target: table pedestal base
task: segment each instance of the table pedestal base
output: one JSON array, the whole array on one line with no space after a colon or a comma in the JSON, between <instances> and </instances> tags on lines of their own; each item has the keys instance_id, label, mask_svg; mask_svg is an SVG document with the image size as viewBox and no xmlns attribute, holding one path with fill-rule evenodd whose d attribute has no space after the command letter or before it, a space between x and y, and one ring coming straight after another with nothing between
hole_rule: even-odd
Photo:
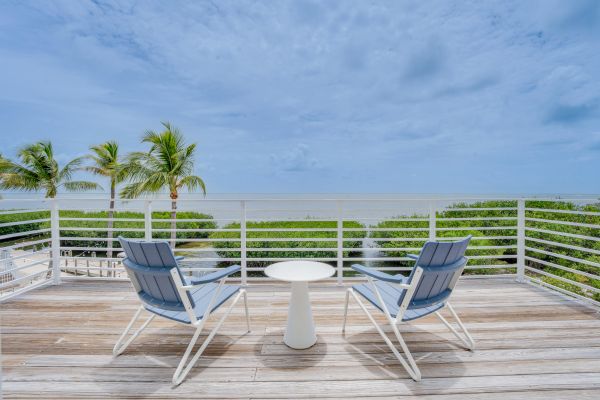
<instances>
[{"instance_id":1,"label":"table pedestal base","mask_svg":"<svg viewBox=\"0 0 600 400\"><path fill-rule=\"evenodd\" d=\"M317 339L314 326L307 282L292 282L291 296L289 304L287 324L286 331L284 337L284 343L291 348L296 349L305 349L310 347L316 343Z\"/></svg>"}]
</instances>

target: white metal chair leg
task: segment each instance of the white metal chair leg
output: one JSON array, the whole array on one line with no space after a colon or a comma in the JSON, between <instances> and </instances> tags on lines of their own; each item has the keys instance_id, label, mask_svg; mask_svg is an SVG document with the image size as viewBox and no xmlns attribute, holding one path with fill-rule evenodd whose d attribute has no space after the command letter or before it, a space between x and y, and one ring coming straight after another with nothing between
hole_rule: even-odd
<instances>
[{"instance_id":1,"label":"white metal chair leg","mask_svg":"<svg viewBox=\"0 0 600 400\"><path fill-rule=\"evenodd\" d=\"M398 329L397 325L393 323L390 323L397 339L411 367L414 372L415 376L410 375L418 382L421 378L421 373L410 351Z\"/></svg>"},{"instance_id":2,"label":"white metal chair leg","mask_svg":"<svg viewBox=\"0 0 600 400\"><path fill-rule=\"evenodd\" d=\"M345 333L347 318L348 309L349 303L349 297L351 289L347 289L346 291L345 300L344 315L343 320L342 333Z\"/></svg>"},{"instance_id":3,"label":"white metal chair leg","mask_svg":"<svg viewBox=\"0 0 600 400\"><path fill-rule=\"evenodd\" d=\"M244 299L245 315L246 316L247 330L249 332L251 331L250 324L250 319L249 315L247 297L247 293L245 289L240 290L242 291Z\"/></svg>"},{"instance_id":4,"label":"white metal chair leg","mask_svg":"<svg viewBox=\"0 0 600 400\"><path fill-rule=\"evenodd\" d=\"M123 342L136 321L144 309L141 305L127 326L125 330L121 335L118 340L113 349L113 356L115 357L123 353L126 348L131 344L148 325L154 318L156 316L153 314L144 322L140 328L136 331L124 342Z\"/></svg>"},{"instance_id":5,"label":"white metal chair leg","mask_svg":"<svg viewBox=\"0 0 600 400\"><path fill-rule=\"evenodd\" d=\"M462 322L449 302L446 305L450 311L454 319L457 323L459 327L463 334L462 336L439 312L435 313L438 317L446 326L465 346L468 350L473 350L475 346L475 342Z\"/></svg>"},{"instance_id":6,"label":"white metal chair leg","mask_svg":"<svg viewBox=\"0 0 600 400\"><path fill-rule=\"evenodd\" d=\"M238 301L243 292L240 291L235 298L223 316L209 334L192 359L185 366L186 362L189 357L192 350L198 339L206 320L210 314L202 319L179 364L173 376L172 381L173 385L178 385L182 382L193 367L201 355L213 338Z\"/></svg>"},{"instance_id":7,"label":"white metal chair leg","mask_svg":"<svg viewBox=\"0 0 600 400\"><path fill-rule=\"evenodd\" d=\"M361 300L358 297L351 288L349 291L370 320L378 332L396 357L397 358L413 380L417 381L421 381L421 373L405 343L396 327L393 323L392 325L395 334L403 350L407 357L407 360L401 355L392 342L377 323Z\"/></svg>"},{"instance_id":8,"label":"white metal chair leg","mask_svg":"<svg viewBox=\"0 0 600 400\"><path fill-rule=\"evenodd\" d=\"M196 329L196 330L181 360L173 376L172 381L173 385L179 385L183 380L191 368L192 363L188 364L183 373L181 372L190 354L198 339L203 327L201 326ZM199 350L197 354L201 354L201 350L203 351L208 344L208 337ZM196 359L196 357L193 358Z\"/></svg>"}]
</instances>

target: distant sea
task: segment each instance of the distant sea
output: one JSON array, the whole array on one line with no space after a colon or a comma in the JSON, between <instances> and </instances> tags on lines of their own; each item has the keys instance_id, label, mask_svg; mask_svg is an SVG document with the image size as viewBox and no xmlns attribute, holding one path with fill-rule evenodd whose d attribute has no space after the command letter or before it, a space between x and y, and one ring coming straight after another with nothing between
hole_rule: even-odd
<instances>
[{"instance_id":1,"label":"distant sea","mask_svg":"<svg viewBox=\"0 0 600 400\"><path fill-rule=\"evenodd\" d=\"M493 194L478 195L470 194L368 194L352 193L312 194L308 193L296 194L262 194L253 193L249 194L181 194L177 205L179 211L196 211L210 214L217 219L239 219L242 211L242 201L245 201L247 219L282 219L311 217L318 218L337 218L340 204L344 217L361 217L373 219L405 215L428 214L432 204L439 210L457 203L472 203L489 200L508 200L522 197L552 199L568 199L578 204L597 203L600 195L550 195L546 194L528 195ZM60 209L99 210L108 209L108 196L104 193L70 193L58 195ZM50 203L39 194L31 193L1 193L0 209L47 209ZM117 200L116 208L120 210L143 211L146 201L152 200L152 210L156 211L171 210L171 201L166 194L131 200Z\"/></svg>"}]
</instances>

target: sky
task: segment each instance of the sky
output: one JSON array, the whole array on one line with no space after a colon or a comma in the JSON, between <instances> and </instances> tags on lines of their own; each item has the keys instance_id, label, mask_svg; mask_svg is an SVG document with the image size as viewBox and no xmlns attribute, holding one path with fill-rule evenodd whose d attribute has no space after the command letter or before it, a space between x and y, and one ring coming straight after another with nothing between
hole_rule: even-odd
<instances>
[{"instance_id":1,"label":"sky","mask_svg":"<svg viewBox=\"0 0 600 400\"><path fill-rule=\"evenodd\" d=\"M444 193L499 194L600 193L600 0L409 1L73 1L0 1L0 117L3 155L13 157L20 147L38 140L52 140L60 163L87 153L89 145L117 139L123 152L145 149L139 139L147 129L159 130L164 120L180 128L188 141L197 143L196 173L204 178L209 193Z\"/></svg>"}]
</instances>

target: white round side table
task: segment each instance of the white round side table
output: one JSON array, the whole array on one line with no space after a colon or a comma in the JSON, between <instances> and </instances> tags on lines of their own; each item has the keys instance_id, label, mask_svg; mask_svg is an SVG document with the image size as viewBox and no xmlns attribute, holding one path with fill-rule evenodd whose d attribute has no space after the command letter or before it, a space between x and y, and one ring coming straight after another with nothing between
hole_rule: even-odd
<instances>
[{"instance_id":1,"label":"white round side table","mask_svg":"<svg viewBox=\"0 0 600 400\"><path fill-rule=\"evenodd\" d=\"M315 344L317 339L313 320L308 288L308 282L322 280L330 277L335 273L335 269L325 263L309 261L286 261L276 263L269 266L265 269L265 273L268 277L282 281L291 282L291 294L288 311L287 325L284 337L284 343L288 346L294 349L305 349L310 347Z\"/></svg>"}]
</instances>

